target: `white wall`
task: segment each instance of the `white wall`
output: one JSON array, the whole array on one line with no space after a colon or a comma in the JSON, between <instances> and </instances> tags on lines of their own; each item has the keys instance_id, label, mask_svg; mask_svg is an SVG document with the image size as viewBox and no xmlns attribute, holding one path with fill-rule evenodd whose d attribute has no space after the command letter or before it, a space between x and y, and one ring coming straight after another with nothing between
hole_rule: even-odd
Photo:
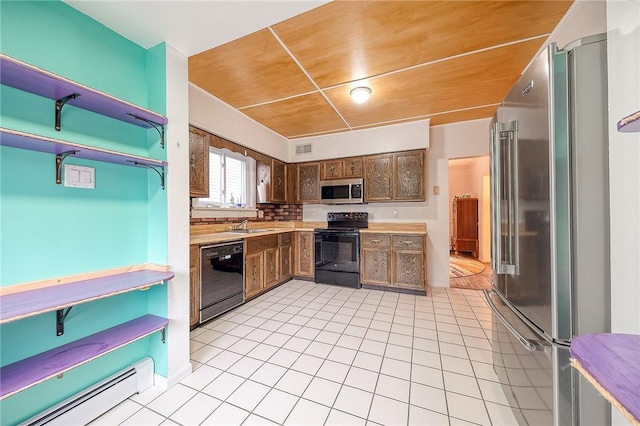
<instances>
[{"instance_id":1,"label":"white wall","mask_svg":"<svg viewBox=\"0 0 640 426\"><path fill-rule=\"evenodd\" d=\"M483 119L431 127L430 132L430 140L431 146L428 152L428 167L426 220L428 228L428 234L427 275L429 284L435 286L449 286L449 216L450 212L449 193L449 159L479 156L485 156L489 154L489 127L490 119ZM433 195L432 187L436 185L440 187L440 195Z\"/></svg>"},{"instance_id":2,"label":"white wall","mask_svg":"<svg viewBox=\"0 0 640 426\"><path fill-rule=\"evenodd\" d=\"M167 44L166 52L167 92L167 114L169 122L165 131L168 167L167 171L168 233L168 263L175 276L168 285L168 305L169 333L167 341L168 349L168 377L166 383L156 383L164 387L171 387L191 372L189 352L189 234L189 142L188 126L189 121L187 57Z\"/></svg>"},{"instance_id":3,"label":"white wall","mask_svg":"<svg viewBox=\"0 0 640 426\"><path fill-rule=\"evenodd\" d=\"M626 116L640 110L640 19L640 0L630 1L607 1L609 106L609 138L611 241L612 331L617 332L640 334L640 133L621 133L616 130L616 122Z\"/></svg>"},{"instance_id":4,"label":"white wall","mask_svg":"<svg viewBox=\"0 0 640 426\"><path fill-rule=\"evenodd\" d=\"M289 162L303 162L351 156L375 154L429 147L429 119L380 127L369 129L365 129L334 134L294 139L289 142ZM312 144L312 153L296 155L296 145Z\"/></svg>"},{"instance_id":5,"label":"white wall","mask_svg":"<svg viewBox=\"0 0 640 426\"><path fill-rule=\"evenodd\" d=\"M192 125L254 150L287 162L289 161L288 154L289 143L287 139L261 125L217 98L189 82L188 87L189 100L188 105L189 121Z\"/></svg>"}]
</instances>

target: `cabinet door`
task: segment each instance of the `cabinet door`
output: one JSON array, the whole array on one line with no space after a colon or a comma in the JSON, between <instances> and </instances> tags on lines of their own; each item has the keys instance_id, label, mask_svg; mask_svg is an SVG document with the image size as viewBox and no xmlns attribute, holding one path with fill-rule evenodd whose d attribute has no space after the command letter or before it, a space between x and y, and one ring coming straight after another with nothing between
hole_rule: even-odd
<instances>
[{"instance_id":1,"label":"cabinet door","mask_svg":"<svg viewBox=\"0 0 640 426\"><path fill-rule=\"evenodd\" d=\"M258 293L264 288L263 269L263 260L264 256L262 252L245 256L245 298L249 298Z\"/></svg>"},{"instance_id":2,"label":"cabinet door","mask_svg":"<svg viewBox=\"0 0 640 426\"><path fill-rule=\"evenodd\" d=\"M417 289L425 289L424 270L424 251L396 250L392 250L392 285L400 287L405 287Z\"/></svg>"},{"instance_id":3,"label":"cabinet door","mask_svg":"<svg viewBox=\"0 0 640 426\"><path fill-rule=\"evenodd\" d=\"M379 155L366 157L365 166L365 202L388 201L392 199L392 190L393 154L386 154L384 155Z\"/></svg>"},{"instance_id":4,"label":"cabinet door","mask_svg":"<svg viewBox=\"0 0 640 426\"><path fill-rule=\"evenodd\" d=\"M209 197L209 141L208 134L197 129L190 127L189 131L190 169L190 196L195 197Z\"/></svg>"},{"instance_id":5,"label":"cabinet door","mask_svg":"<svg viewBox=\"0 0 640 426\"><path fill-rule=\"evenodd\" d=\"M292 275L291 260L291 246L282 246L279 250L280 269L279 272L279 281L282 281L288 278Z\"/></svg>"},{"instance_id":6,"label":"cabinet door","mask_svg":"<svg viewBox=\"0 0 640 426\"><path fill-rule=\"evenodd\" d=\"M287 185L286 164L276 159L272 159L271 174L271 201L274 203L286 203L287 199Z\"/></svg>"},{"instance_id":7,"label":"cabinet door","mask_svg":"<svg viewBox=\"0 0 640 426\"><path fill-rule=\"evenodd\" d=\"M393 198L396 200L424 201L425 197L424 184L424 177L425 173L424 162L425 151L421 150L419 151L411 151L398 153L394 154L394 161Z\"/></svg>"},{"instance_id":8,"label":"cabinet door","mask_svg":"<svg viewBox=\"0 0 640 426\"><path fill-rule=\"evenodd\" d=\"M316 163L305 163L297 165L297 185L296 202L305 202L310 203L315 202L319 202L320 196L319 184L320 172L320 163L314 162Z\"/></svg>"},{"instance_id":9,"label":"cabinet door","mask_svg":"<svg viewBox=\"0 0 640 426\"><path fill-rule=\"evenodd\" d=\"M198 245L191 245L190 248L190 325L192 326L199 323L200 295L200 253Z\"/></svg>"},{"instance_id":10,"label":"cabinet door","mask_svg":"<svg viewBox=\"0 0 640 426\"><path fill-rule=\"evenodd\" d=\"M326 161L322 162L322 180L328 180L339 179L343 177L343 164L342 160L333 160L331 161Z\"/></svg>"},{"instance_id":11,"label":"cabinet door","mask_svg":"<svg viewBox=\"0 0 640 426\"><path fill-rule=\"evenodd\" d=\"M368 248L363 246L361 256L361 281L363 284L386 285L391 285L390 272L390 249Z\"/></svg>"},{"instance_id":12,"label":"cabinet door","mask_svg":"<svg viewBox=\"0 0 640 426\"><path fill-rule=\"evenodd\" d=\"M348 178L363 178L363 159L360 157L357 158L350 158L343 160L343 177Z\"/></svg>"},{"instance_id":13,"label":"cabinet door","mask_svg":"<svg viewBox=\"0 0 640 426\"><path fill-rule=\"evenodd\" d=\"M278 283L279 274L278 261L278 248L273 248L271 249L265 250L264 255L264 287L268 288Z\"/></svg>"},{"instance_id":14,"label":"cabinet door","mask_svg":"<svg viewBox=\"0 0 640 426\"><path fill-rule=\"evenodd\" d=\"M313 232L296 232L296 256L295 275L309 278L313 278L315 273L314 252L314 236Z\"/></svg>"}]
</instances>

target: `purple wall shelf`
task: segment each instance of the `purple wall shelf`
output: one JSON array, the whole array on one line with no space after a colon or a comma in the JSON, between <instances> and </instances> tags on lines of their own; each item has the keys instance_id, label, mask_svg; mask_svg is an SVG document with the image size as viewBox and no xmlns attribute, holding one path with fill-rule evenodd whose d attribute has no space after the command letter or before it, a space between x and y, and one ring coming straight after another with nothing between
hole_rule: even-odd
<instances>
[{"instance_id":1,"label":"purple wall shelf","mask_svg":"<svg viewBox=\"0 0 640 426\"><path fill-rule=\"evenodd\" d=\"M151 286L161 284L173 278L174 273L170 271L142 270L118 273L97 278L93 278L62 284L8 294L0 295L0 324L13 321L48 312L58 310L75 305L92 301L135 290L145 289Z\"/></svg>"},{"instance_id":2,"label":"purple wall shelf","mask_svg":"<svg viewBox=\"0 0 640 426\"><path fill-rule=\"evenodd\" d=\"M618 131L623 132L640 132L640 111L623 118L617 123L617 127Z\"/></svg>"},{"instance_id":3,"label":"purple wall shelf","mask_svg":"<svg viewBox=\"0 0 640 426\"><path fill-rule=\"evenodd\" d=\"M44 381L52 378L130 343L149 335L162 329L164 341L164 330L168 323L168 319L150 315L146 315L78 340L0 368L0 399L3 399Z\"/></svg>"},{"instance_id":4,"label":"purple wall shelf","mask_svg":"<svg viewBox=\"0 0 640 426\"><path fill-rule=\"evenodd\" d=\"M141 127L146 128L155 127L163 138L164 128L168 121L165 116L97 90L28 64L0 53L0 83L6 85L58 101L76 94L80 96L70 98L61 103L65 103Z\"/></svg>"},{"instance_id":5,"label":"purple wall shelf","mask_svg":"<svg viewBox=\"0 0 640 426\"><path fill-rule=\"evenodd\" d=\"M640 425L640 335L605 333L579 336L573 339L570 350L572 359L571 363L608 401L624 414L627 419L634 425Z\"/></svg>"},{"instance_id":6,"label":"purple wall shelf","mask_svg":"<svg viewBox=\"0 0 640 426\"><path fill-rule=\"evenodd\" d=\"M140 166L154 169L159 175L161 179L161 186L164 190L164 169L168 163L164 161L98 148L60 140L44 136L4 128L0 128L0 145L48 153L53 154L57 156L56 167L56 183L61 183L61 165L67 153L73 153L75 157L98 161L130 166Z\"/></svg>"}]
</instances>

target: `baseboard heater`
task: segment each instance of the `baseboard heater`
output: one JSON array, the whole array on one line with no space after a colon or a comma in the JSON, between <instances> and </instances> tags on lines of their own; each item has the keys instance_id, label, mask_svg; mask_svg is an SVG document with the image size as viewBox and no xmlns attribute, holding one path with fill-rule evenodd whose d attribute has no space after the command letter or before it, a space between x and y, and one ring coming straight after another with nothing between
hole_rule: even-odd
<instances>
[{"instance_id":1,"label":"baseboard heater","mask_svg":"<svg viewBox=\"0 0 640 426\"><path fill-rule=\"evenodd\" d=\"M48 409L20 424L20 426L53 425L77 425L86 424L103 414L129 397L146 389L153 384L154 365L152 358L146 357L136 363Z\"/></svg>"}]
</instances>

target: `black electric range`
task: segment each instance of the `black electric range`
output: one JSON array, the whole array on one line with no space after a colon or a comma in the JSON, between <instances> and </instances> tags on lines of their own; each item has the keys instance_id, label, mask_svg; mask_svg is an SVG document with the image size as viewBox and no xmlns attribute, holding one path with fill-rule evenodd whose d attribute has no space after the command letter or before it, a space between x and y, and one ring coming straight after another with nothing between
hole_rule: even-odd
<instances>
[{"instance_id":1,"label":"black electric range","mask_svg":"<svg viewBox=\"0 0 640 426\"><path fill-rule=\"evenodd\" d=\"M318 228L314 229L315 239L315 282L324 283L356 288L361 288L360 273L360 235L359 230L368 227L368 212L340 212L338 213L327 213L327 228Z\"/></svg>"}]
</instances>

